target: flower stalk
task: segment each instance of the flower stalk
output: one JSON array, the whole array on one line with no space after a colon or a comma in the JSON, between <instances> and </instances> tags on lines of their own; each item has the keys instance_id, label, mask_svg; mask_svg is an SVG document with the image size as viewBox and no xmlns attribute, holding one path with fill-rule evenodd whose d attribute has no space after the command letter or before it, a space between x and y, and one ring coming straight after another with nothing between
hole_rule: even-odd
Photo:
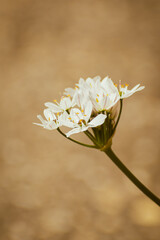
<instances>
[{"instance_id":1,"label":"flower stalk","mask_svg":"<svg viewBox=\"0 0 160 240\"><path fill-rule=\"evenodd\" d=\"M120 108L118 117L116 123L114 127L114 131L115 131L120 119L122 111L123 103L123 99L120 99Z\"/></svg>"},{"instance_id":2,"label":"flower stalk","mask_svg":"<svg viewBox=\"0 0 160 240\"><path fill-rule=\"evenodd\" d=\"M104 151L108 157L112 160L117 167L130 179L134 185L135 185L149 198L155 203L159 206L160 206L160 199L153 193L143 184L136 178L133 174L120 160L115 154L112 150L111 147L105 150Z\"/></svg>"},{"instance_id":3,"label":"flower stalk","mask_svg":"<svg viewBox=\"0 0 160 240\"><path fill-rule=\"evenodd\" d=\"M61 128L57 128L57 131L63 136L73 142L86 147L91 148L96 148L96 149L98 148L94 145L85 144L71 138L66 136L60 129Z\"/></svg>"},{"instance_id":4,"label":"flower stalk","mask_svg":"<svg viewBox=\"0 0 160 240\"><path fill-rule=\"evenodd\" d=\"M45 105L48 109L44 109L45 120L41 115L37 115L37 116L41 123L34 123L37 125L41 126L46 129L51 130L57 129L60 134L69 140L80 145L85 147L97 149L104 152L117 166L139 189L155 203L160 206L160 199L154 194L136 178L133 174L119 159L114 153L111 148L112 144L112 140L119 122L121 116L123 104L123 99L129 97L138 91L140 91L145 88L139 84L130 90L128 89L128 85L125 86L121 85L121 80L119 83L119 89L112 81L109 77L105 77L102 81L99 76L94 78L88 78L85 80L81 78L74 88L66 88L64 93L65 97L63 95L59 103L55 99L53 104L53 102L46 102ZM73 139L69 136L79 133L82 132L92 141L93 145L86 144ZM60 128L63 126L67 127L72 129L69 132L63 133ZM115 108L118 102L120 102L120 107L119 112L116 118L115 112ZM92 132L88 130L91 128Z\"/></svg>"}]
</instances>

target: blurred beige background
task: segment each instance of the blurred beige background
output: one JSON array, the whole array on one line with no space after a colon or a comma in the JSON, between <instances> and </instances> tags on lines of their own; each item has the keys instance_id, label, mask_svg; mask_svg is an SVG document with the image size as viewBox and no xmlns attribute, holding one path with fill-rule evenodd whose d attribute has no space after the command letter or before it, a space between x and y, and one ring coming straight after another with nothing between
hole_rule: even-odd
<instances>
[{"instance_id":1,"label":"blurred beige background","mask_svg":"<svg viewBox=\"0 0 160 240\"><path fill-rule=\"evenodd\" d=\"M116 83L120 79L132 87L138 83L146 86L145 90L125 100L123 112L113 143L113 148L117 154L135 175L155 193L160 196L159 156L160 152L159 147L160 96L159 92L160 87L158 63L159 59L159 33L158 18L160 7L160 2L155 0L112 0L86 0L82 1L74 0L8 0L4 1L0 0L0 75L1 79L0 98L1 109L0 180L0 240L149 240L158 240L160 235L160 213L159 208L143 195L117 168L103 153L95 150L86 149L66 140L55 131L48 131L31 124L38 121L36 115L43 112L44 102L59 99L65 87L72 87L82 77L93 77L97 75L104 77L108 74ZM83 134L76 137L82 141L87 141Z\"/></svg>"}]
</instances>

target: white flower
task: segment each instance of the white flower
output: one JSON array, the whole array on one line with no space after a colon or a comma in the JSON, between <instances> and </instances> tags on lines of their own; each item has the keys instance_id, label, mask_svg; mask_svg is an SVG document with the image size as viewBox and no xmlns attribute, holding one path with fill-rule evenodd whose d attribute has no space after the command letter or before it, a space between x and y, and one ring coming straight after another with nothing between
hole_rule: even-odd
<instances>
[{"instance_id":1,"label":"white flower","mask_svg":"<svg viewBox=\"0 0 160 240\"><path fill-rule=\"evenodd\" d=\"M73 97L76 90L76 88L72 89L74 88L65 88L65 90L64 95Z\"/></svg>"},{"instance_id":2,"label":"white flower","mask_svg":"<svg viewBox=\"0 0 160 240\"><path fill-rule=\"evenodd\" d=\"M82 89L77 88L73 97L73 103L82 109L84 109L84 108L88 101L90 101L89 93L87 89L86 88Z\"/></svg>"},{"instance_id":3,"label":"white flower","mask_svg":"<svg viewBox=\"0 0 160 240\"><path fill-rule=\"evenodd\" d=\"M111 109L119 100L120 98L119 93L117 87L113 84L112 80L108 77L104 78L101 83L97 81L96 86L94 90L90 95L91 95L91 99L94 107L97 112L98 110L98 112Z\"/></svg>"},{"instance_id":4,"label":"white flower","mask_svg":"<svg viewBox=\"0 0 160 240\"><path fill-rule=\"evenodd\" d=\"M109 78L108 76L106 77L102 80L101 85L104 89L107 95L108 93L108 95L111 94L116 94L118 97L119 93L118 90L116 86L111 79L112 78Z\"/></svg>"},{"instance_id":5,"label":"white flower","mask_svg":"<svg viewBox=\"0 0 160 240\"><path fill-rule=\"evenodd\" d=\"M80 78L79 83L75 85L78 86L78 88L85 89L86 89L86 88L91 91L93 89L96 87L97 83L100 83L101 78L98 76L94 77L93 79L91 78L90 77L85 80L82 78Z\"/></svg>"},{"instance_id":6,"label":"white flower","mask_svg":"<svg viewBox=\"0 0 160 240\"><path fill-rule=\"evenodd\" d=\"M87 102L91 100L91 94L94 94L95 90L96 89L98 88L100 84L100 79L102 79L98 76L97 76L92 79L93 78L88 78L85 80L82 78L81 77L78 83L77 83L75 88L66 88L64 94L67 95L69 94L73 99L73 103L74 103L79 107L83 109Z\"/></svg>"},{"instance_id":7,"label":"white flower","mask_svg":"<svg viewBox=\"0 0 160 240\"><path fill-rule=\"evenodd\" d=\"M111 119L111 115L113 116L114 107L120 99L126 98L130 96L137 91L140 91L145 88L139 84L130 90L128 90L127 84L124 88L120 81L119 89L108 76L101 80L101 79L98 75L97 77L84 79L80 78L78 83L75 86L75 88L66 88L64 94L66 96L61 98L60 103L54 100L55 103L51 102L46 102L45 105L48 108L44 110L45 119L40 115L37 116L41 123L35 123L35 124L43 127L50 130L56 129L62 126L73 128L65 135L68 137L73 134L86 131L90 128L94 128L101 125L105 122L106 117L108 117L108 121L106 121L103 131L99 133L98 142L101 138L102 143L106 137L112 137L111 134L115 131L111 131L112 123L115 119ZM93 138L97 138L97 133L95 130ZM105 134L105 128L107 132L109 128L111 132ZM121 107L120 112L121 114ZM107 123L109 126L108 128Z\"/></svg>"},{"instance_id":8,"label":"white flower","mask_svg":"<svg viewBox=\"0 0 160 240\"><path fill-rule=\"evenodd\" d=\"M33 123L36 125L41 126L46 129L50 130L57 129L60 125L61 127L60 119L56 118L55 114L50 110L49 109L45 109L44 111L44 115L46 119L42 119L44 118L40 115L37 115L37 118L42 122L40 123Z\"/></svg>"},{"instance_id":9,"label":"white flower","mask_svg":"<svg viewBox=\"0 0 160 240\"><path fill-rule=\"evenodd\" d=\"M100 91L102 92L98 92L100 93L95 96L97 97L92 98L93 105L95 110L98 112L107 111L111 109L118 101L119 99L119 95L118 98L116 94L111 94L109 95L104 92L105 91Z\"/></svg>"},{"instance_id":10,"label":"white flower","mask_svg":"<svg viewBox=\"0 0 160 240\"><path fill-rule=\"evenodd\" d=\"M55 113L63 112L69 109L75 105L71 99L69 98L71 97L62 97L60 103L56 102L58 101L56 100L53 101L57 104L55 104L51 102L46 102L44 105L50 109Z\"/></svg>"},{"instance_id":11,"label":"white flower","mask_svg":"<svg viewBox=\"0 0 160 240\"><path fill-rule=\"evenodd\" d=\"M91 101L89 101L86 106L84 110L82 112L80 109L76 108L71 109L70 115L69 113L66 120L63 124L64 125L71 128L74 128L65 135L68 137L73 134L85 131L90 127L92 127L90 128L96 127L104 123L105 119L106 119L106 115L102 114L100 114L94 118L90 121L89 121L91 116L92 110L92 105Z\"/></svg>"},{"instance_id":12,"label":"white flower","mask_svg":"<svg viewBox=\"0 0 160 240\"><path fill-rule=\"evenodd\" d=\"M138 84L133 88L130 90L128 90L128 85L126 84L125 86L121 85L121 80L119 84L120 97L121 99L126 98L130 96L136 92L139 91L143 90L145 87L143 86L140 87L140 84Z\"/></svg>"}]
</instances>

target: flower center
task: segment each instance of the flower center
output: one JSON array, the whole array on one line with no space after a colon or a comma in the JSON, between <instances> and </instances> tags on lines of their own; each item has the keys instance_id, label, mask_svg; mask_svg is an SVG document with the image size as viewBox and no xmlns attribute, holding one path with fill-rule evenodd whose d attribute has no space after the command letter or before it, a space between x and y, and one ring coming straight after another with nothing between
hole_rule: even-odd
<instances>
[{"instance_id":1,"label":"flower center","mask_svg":"<svg viewBox=\"0 0 160 240\"><path fill-rule=\"evenodd\" d=\"M84 119L80 119L78 123L81 127L83 122L84 125L86 125L86 121Z\"/></svg>"}]
</instances>

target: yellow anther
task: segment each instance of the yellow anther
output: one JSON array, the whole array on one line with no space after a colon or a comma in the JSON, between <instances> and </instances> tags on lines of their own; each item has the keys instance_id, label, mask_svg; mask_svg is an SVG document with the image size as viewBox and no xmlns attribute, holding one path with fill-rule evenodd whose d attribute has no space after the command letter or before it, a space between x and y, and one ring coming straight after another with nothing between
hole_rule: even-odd
<instances>
[{"instance_id":1,"label":"yellow anther","mask_svg":"<svg viewBox=\"0 0 160 240\"><path fill-rule=\"evenodd\" d=\"M121 85L121 88L124 88L124 85Z\"/></svg>"},{"instance_id":2,"label":"yellow anther","mask_svg":"<svg viewBox=\"0 0 160 240\"><path fill-rule=\"evenodd\" d=\"M96 100L97 104L99 101L97 97Z\"/></svg>"},{"instance_id":3,"label":"yellow anther","mask_svg":"<svg viewBox=\"0 0 160 240\"><path fill-rule=\"evenodd\" d=\"M59 112L57 112L57 116L59 116Z\"/></svg>"},{"instance_id":4,"label":"yellow anther","mask_svg":"<svg viewBox=\"0 0 160 240\"><path fill-rule=\"evenodd\" d=\"M125 84L126 87L130 86L128 85L130 84Z\"/></svg>"},{"instance_id":5,"label":"yellow anther","mask_svg":"<svg viewBox=\"0 0 160 240\"><path fill-rule=\"evenodd\" d=\"M80 119L78 123L78 124L82 125L83 124L81 123L86 124L85 120L84 119Z\"/></svg>"},{"instance_id":6,"label":"yellow anther","mask_svg":"<svg viewBox=\"0 0 160 240\"><path fill-rule=\"evenodd\" d=\"M117 86L117 84L113 84L115 85L116 88Z\"/></svg>"},{"instance_id":7,"label":"yellow anther","mask_svg":"<svg viewBox=\"0 0 160 240\"><path fill-rule=\"evenodd\" d=\"M70 97L70 94L68 94L67 97Z\"/></svg>"},{"instance_id":8,"label":"yellow anther","mask_svg":"<svg viewBox=\"0 0 160 240\"><path fill-rule=\"evenodd\" d=\"M79 112L76 112L76 114L79 114Z\"/></svg>"},{"instance_id":9,"label":"yellow anther","mask_svg":"<svg viewBox=\"0 0 160 240\"><path fill-rule=\"evenodd\" d=\"M52 101L57 102L56 98L55 100Z\"/></svg>"},{"instance_id":10,"label":"yellow anther","mask_svg":"<svg viewBox=\"0 0 160 240\"><path fill-rule=\"evenodd\" d=\"M84 111L82 108L81 112L83 113Z\"/></svg>"},{"instance_id":11,"label":"yellow anther","mask_svg":"<svg viewBox=\"0 0 160 240\"><path fill-rule=\"evenodd\" d=\"M71 117L67 118L70 120L71 120Z\"/></svg>"},{"instance_id":12,"label":"yellow anther","mask_svg":"<svg viewBox=\"0 0 160 240\"><path fill-rule=\"evenodd\" d=\"M91 88L92 88L92 84L90 83Z\"/></svg>"},{"instance_id":13,"label":"yellow anther","mask_svg":"<svg viewBox=\"0 0 160 240\"><path fill-rule=\"evenodd\" d=\"M107 97L109 94L106 94Z\"/></svg>"},{"instance_id":14,"label":"yellow anther","mask_svg":"<svg viewBox=\"0 0 160 240\"><path fill-rule=\"evenodd\" d=\"M50 117L48 119L50 122Z\"/></svg>"},{"instance_id":15,"label":"yellow anther","mask_svg":"<svg viewBox=\"0 0 160 240\"><path fill-rule=\"evenodd\" d=\"M72 122L74 123L74 119Z\"/></svg>"},{"instance_id":16,"label":"yellow anther","mask_svg":"<svg viewBox=\"0 0 160 240\"><path fill-rule=\"evenodd\" d=\"M96 95L99 97L99 94Z\"/></svg>"},{"instance_id":17,"label":"yellow anther","mask_svg":"<svg viewBox=\"0 0 160 240\"><path fill-rule=\"evenodd\" d=\"M84 116L87 116L85 113Z\"/></svg>"}]
</instances>

